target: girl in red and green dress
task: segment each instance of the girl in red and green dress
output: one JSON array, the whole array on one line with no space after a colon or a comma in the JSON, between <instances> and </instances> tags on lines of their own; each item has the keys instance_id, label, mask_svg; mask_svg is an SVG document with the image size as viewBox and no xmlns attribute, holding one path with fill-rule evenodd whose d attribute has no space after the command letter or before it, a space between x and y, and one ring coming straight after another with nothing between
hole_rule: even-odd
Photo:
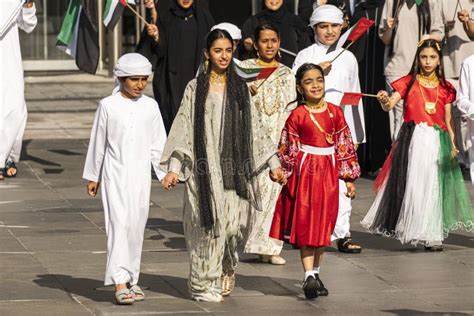
<instances>
[{"instance_id":1,"label":"girl in red and green dress","mask_svg":"<svg viewBox=\"0 0 474 316\"><path fill-rule=\"evenodd\" d=\"M404 122L397 139L375 183L376 198L361 224L370 232L396 238L402 243L423 244L426 250L437 251L442 250L442 242L450 230L461 229L472 231L474 227L471 204L456 157L458 151L455 146L452 118L452 104L456 96L455 88L445 80L440 43L430 38L419 43L415 59L409 74L392 83L394 93L390 98L386 91L380 91L377 95L383 109L388 112L403 98Z\"/></svg>"}]
</instances>

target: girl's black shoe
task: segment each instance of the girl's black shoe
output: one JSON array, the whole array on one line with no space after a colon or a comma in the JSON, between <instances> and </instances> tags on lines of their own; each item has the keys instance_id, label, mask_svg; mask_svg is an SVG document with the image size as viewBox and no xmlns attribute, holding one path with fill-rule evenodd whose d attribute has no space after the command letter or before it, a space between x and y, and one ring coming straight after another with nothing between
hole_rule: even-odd
<instances>
[{"instance_id":1,"label":"girl's black shoe","mask_svg":"<svg viewBox=\"0 0 474 316\"><path fill-rule=\"evenodd\" d=\"M303 284L303 289L306 299L313 299L318 297L318 283L315 278L312 275L307 278L306 279Z\"/></svg>"},{"instance_id":2,"label":"girl's black shoe","mask_svg":"<svg viewBox=\"0 0 474 316\"><path fill-rule=\"evenodd\" d=\"M328 296L329 293L327 289L324 285L322 281L319 277L319 274L315 274L315 279L317 283L317 288L318 296Z\"/></svg>"}]
</instances>

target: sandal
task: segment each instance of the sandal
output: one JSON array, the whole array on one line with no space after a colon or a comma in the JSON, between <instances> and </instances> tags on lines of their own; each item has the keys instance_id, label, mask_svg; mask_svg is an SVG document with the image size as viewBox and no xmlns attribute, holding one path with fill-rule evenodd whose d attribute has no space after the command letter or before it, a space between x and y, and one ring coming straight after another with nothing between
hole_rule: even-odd
<instances>
[{"instance_id":1,"label":"sandal","mask_svg":"<svg viewBox=\"0 0 474 316\"><path fill-rule=\"evenodd\" d=\"M8 160L5 165L4 174L5 177L12 177L10 178L16 177L18 172L18 168L16 166L15 162ZM13 175L11 172L13 168L14 171Z\"/></svg>"},{"instance_id":2,"label":"sandal","mask_svg":"<svg viewBox=\"0 0 474 316\"><path fill-rule=\"evenodd\" d=\"M4 180L4 178L3 169L0 169L0 181L3 180Z\"/></svg>"},{"instance_id":3,"label":"sandal","mask_svg":"<svg viewBox=\"0 0 474 316\"><path fill-rule=\"evenodd\" d=\"M235 274L233 271L231 276L227 273L222 274L221 277L221 288L222 290L221 295L225 297L225 296L229 296L230 294L233 290L235 286Z\"/></svg>"},{"instance_id":4,"label":"sandal","mask_svg":"<svg viewBox=\"0 0 474 316\"><path fill-rule=\"evenodd\" d=\"M362 248L357 244L353 242L351 238L347 237L346 237L338 240L337 245L339 252L346 253L360 253L362 250Z\"/></svg>"},{"instance_id":5,"label":"sandal","mask_svg":"<svg viewBox=\"0 0 474 316\"><path fill-rule=\"evenodd\" d=\"M137 285L134 285L130 287L130 291L134 296L135 301L138 302L142 301L145 299L145 295L142 289Z\"/></svg>"},{"instance_id":6,"label":"sandal","mask_svg":"<svg viewBox=\"0 0 474 316\"><path fill-rule=\"evenodd\" d=\"M127 288L123 288L121 289L116 291L115 294L116 303L119 305L129 305L133 304L135 300L132 292Z\"/></svg>"}]
</instances>

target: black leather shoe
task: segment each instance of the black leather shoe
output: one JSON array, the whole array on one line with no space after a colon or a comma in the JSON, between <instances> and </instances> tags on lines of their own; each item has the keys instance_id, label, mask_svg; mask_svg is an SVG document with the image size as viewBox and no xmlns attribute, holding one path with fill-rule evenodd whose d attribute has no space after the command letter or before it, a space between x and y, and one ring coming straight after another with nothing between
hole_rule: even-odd
<instances>
[{"instance_id":1,"label":"black leather shoe","mask_svg":"<svg viewBox=\"0 0 474 316\"><path fill-rule=\"evenodd\" d=\"M309 276L304 282L303 285L303 289L306 299L313 299L318 297L318 289L317 291L318 284L316 280L313 276Z\"/></svg>"},{"instance_id":2,"label":"black leather shoe","mask_svg":"<svg viewBox=\"0 0 474 316\"><path fill-rule=\"evenodd\" d=\"M315 274L315 279L317 283L317 288L318 296L328 296L329 292L328 291L325 287L323 283L319 277L319 274Z\"/></svg>"}]
</instances>

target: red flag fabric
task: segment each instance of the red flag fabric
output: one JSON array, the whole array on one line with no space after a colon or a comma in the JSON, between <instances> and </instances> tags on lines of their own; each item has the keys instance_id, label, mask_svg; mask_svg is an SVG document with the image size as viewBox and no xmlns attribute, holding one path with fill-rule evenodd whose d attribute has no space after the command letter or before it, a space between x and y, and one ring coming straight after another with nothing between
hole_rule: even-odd
<instances>
[{"instance_id":1,"label":"red flag fabric","mask_svg":"<svg viewBox=\"0 0 474 316\"><path fill-rule=\"evenodd\" d=\"M261 79L265 79L269 77L277 68L278 67L273 67L271 68L262 68L261 72L258 75L256 79L258 80Z\"/></svg>"},{"instance_id":2,"label":"red flag fabric","mask_svg":"<svg viewBox=\"0 0 474 316\"><path fill-rule=\"evenodd\" d=\"M364 17L358 21L356 26L355 27L349 35L347 39L348 40L352 42L354 42L362 36L375 22L371 20Z\"/></svg>"},{"instance_id":3,"label":"red flag fabric","mask_svg":"<svg viewBox=\"0 0 474 316\"><path fill-rule=\"evenodd\" d=\"M362 93L350 92L345 92L340 102L340 105L343 106L343 105L356 106L358 105L360 100L362 97Z\"/></svg>"}]
</instances>

